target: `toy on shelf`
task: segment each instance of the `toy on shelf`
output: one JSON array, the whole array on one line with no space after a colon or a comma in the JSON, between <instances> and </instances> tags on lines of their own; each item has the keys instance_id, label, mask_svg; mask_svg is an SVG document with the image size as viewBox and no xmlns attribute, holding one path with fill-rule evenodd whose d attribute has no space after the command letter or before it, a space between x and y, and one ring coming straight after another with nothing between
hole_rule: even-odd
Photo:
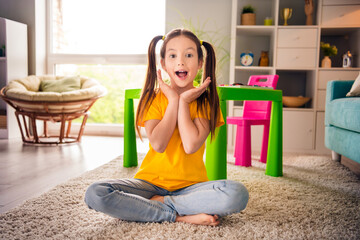
<instances>
[{"instance_id":1,"label":"toy on shelf","mask_svg":"<svg viewBox=\"0 0 360 240\"><path fill-rule=\"evenodd\" d=\"M251 52L245 52L240 54L240 64L243 66L252 66L254 61L254 54Z\"/></svg>"}]
</instances>

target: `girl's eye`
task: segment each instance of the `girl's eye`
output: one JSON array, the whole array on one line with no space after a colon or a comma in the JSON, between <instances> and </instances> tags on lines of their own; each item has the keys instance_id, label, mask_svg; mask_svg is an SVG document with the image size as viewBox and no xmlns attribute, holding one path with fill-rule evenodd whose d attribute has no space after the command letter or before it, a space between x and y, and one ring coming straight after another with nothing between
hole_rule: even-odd
<instances>
[{"instance_id":1,"label":"girl's eye","mask_svg":"<svg viewBox=\"0 0 360 240\"><path fill-rule=\"evenodd\" d=\"M169 58L175 58L177 56L175 54L171 54L170 53Z\"/></svg>"},{"instance_id":2,"label":"girl's eye","mask_svg":"<svg viewBox=\"0 0 360 240\"><path fill-rule=\"evenodd\" d=\"M189 53L185 55L187 56L185 57L189 58L193 57L193 54Z\"/></svg>"}]
</instances>

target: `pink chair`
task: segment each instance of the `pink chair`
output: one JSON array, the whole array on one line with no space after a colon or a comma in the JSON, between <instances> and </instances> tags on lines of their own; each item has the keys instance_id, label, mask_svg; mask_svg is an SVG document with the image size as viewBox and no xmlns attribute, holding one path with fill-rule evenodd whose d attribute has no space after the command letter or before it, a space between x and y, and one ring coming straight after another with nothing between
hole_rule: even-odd
<instances>
[{"instance_id":1,"label":"pink chair","mask_svg":"<svg viewBox=\"0 0 360 240\"><path fill-rule=\"evenodd\" d=\"M237 125L237 129L235 147L234 155L235 159L235 165L245 166L246 167L251 166L251 125L264 125L263 137L260 161L266 164L268 145L269 131L271 108L271 101L244 101L243 112L243 117L227 117L227 124L232 124ZM278 81L279 75L255 75L249 77L248 85L254 86L269 87L275 89Z\"/></svg>"}]
</instances>

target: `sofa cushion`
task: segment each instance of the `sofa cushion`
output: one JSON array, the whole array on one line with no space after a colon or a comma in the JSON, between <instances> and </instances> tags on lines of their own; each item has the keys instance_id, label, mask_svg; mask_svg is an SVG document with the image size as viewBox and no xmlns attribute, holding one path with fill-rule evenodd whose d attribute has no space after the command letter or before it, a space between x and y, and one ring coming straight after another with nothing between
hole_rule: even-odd
<instances>
[{"instance_id":1,"label":"sofa cushion","mask_svg":"<svg viewBox=\"0 0 360 240\"><path fill-rule=\"evenodd\" d=\"M360 96L360 72L358 76L355 80L353 84L351 89L350 90L346 95L347 97L356 96Z\"/></svg>"},{"instance_id":2,"label":"sofa cushion","mask_svg":"<svg viewBox=\"0 0 360 240\"><path fill-rule=\"evenodd\" d=\"M341 98L333 100L328 104L326 111L329 111L328 118L328 123L335 126L353 131L360 133L360 97L354 97L350 98Z\"/></svg>"},{"instance_id":3,"label":"sofa cushion","mask_svg":"<svg viewBox=\"0 0 360 240\"><path fill-rule=\"evenodd\" d=\"M60 79L52 80L54 79L46 79L42 80L40 84L39 91L48 92L56 92L60 93L65 92L79 90L81 87L80 77L78 76L74 76L72 77L67 77Z\"/></svg>"}]
</instances>

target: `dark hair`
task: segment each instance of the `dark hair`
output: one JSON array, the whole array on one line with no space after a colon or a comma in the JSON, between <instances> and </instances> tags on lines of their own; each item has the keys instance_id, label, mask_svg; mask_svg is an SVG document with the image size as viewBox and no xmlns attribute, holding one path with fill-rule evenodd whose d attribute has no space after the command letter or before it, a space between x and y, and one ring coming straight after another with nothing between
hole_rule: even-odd
<instances>
[{"instance_id":1,"label":"dark hair","mask_svg":"<svg viewBox=\"0 0 360 240\"><path fill-rule=\"evenodd\" d=\"M157 79L156 60L156 55L155 51L157 42L163 39L164 41L161 47L160 56L163 60L165 58L166 46L169 41L174 38L180 36L184 36L190 39L196 44L199 61L203 61L204 55L201 46L205 48L206 52L206 56L203 69L202 82L208 77L210 76L211 82L206 91L201 96L197 98L197 110L208 116L207 109L207 103L210 107L210 130L212 139L214 138L216 125L220 116L219 99L216 87L216 78L215 74L216 64L215 52L211 44L204 41L201 42L191 31L184 29L174 29L165 36L167 37L159 36L154 37L150 43L148 50L148 64L146 77L136 114L136 130L141 139L140 130L138 126L143 116L145 109L149 107L157 92L159 91Z\"/></svg>"}]
</instances>

